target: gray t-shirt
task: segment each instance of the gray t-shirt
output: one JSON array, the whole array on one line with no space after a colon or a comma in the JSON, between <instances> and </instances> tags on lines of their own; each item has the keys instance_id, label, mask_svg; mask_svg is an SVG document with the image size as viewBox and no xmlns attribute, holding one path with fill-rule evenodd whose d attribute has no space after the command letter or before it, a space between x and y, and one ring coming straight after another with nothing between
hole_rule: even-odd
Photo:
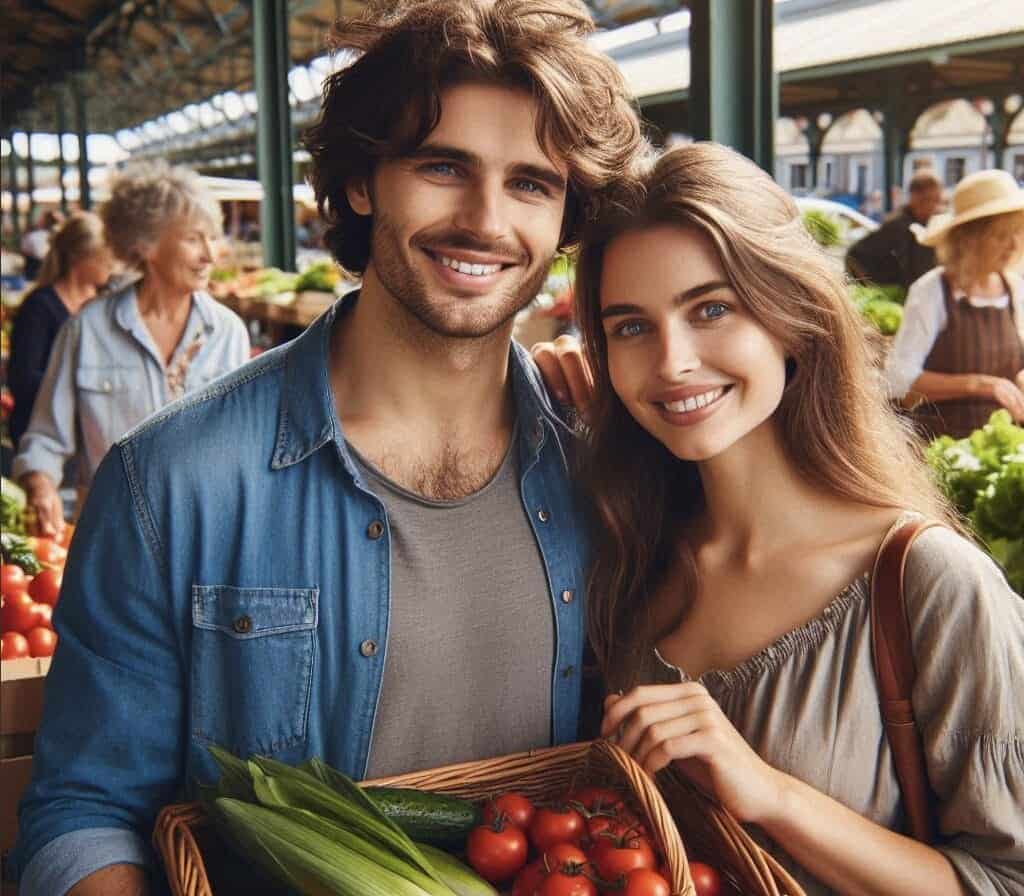
<instances>
[{"instance_id":1,"label":"gray t-shirt","mask_svg":"<svg viewBox=\"0 0 1024 896\"><path fill-rule=\"evenodd\" d=\"M555 649L554 615L544 564L520 497L514 435L507 455L493 479L477 492L459 501L441 502L419 497L387 478L353 450L353 458L387 511L391 550L390 610L382 691L373 731L367 775L368 779L547 746L551 744L551 687Z\"/></svg>"}]
</instances>

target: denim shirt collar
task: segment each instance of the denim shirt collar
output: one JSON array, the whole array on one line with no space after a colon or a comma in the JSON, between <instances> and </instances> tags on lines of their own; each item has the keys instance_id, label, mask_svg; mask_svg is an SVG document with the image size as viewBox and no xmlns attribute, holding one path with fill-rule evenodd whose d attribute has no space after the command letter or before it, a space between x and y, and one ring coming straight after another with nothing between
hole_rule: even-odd
<instances>
[{"instance_id":1,"label":"denim shirt collar","mask_svg":"<svg viewBox=\"0 0 1024 896\"><path fill-rule=\"evenodd\" d=\"M141 316L138 309L138 302L137 293L134 285L127 287L115 300L114 309L115 319L119 326L127 332L134 333L141 324ZM206 331L211 332L215 326L215 313L213 305L215 300L207 293L202 291L196 291L191 294L192 302L190 312L190 318L194 315L198 315Z\"/></svg>"},{"instance_id":2,"label":"denim shirt collar","mask_svg":"<svg viewBox=\"0 0 1024 896\"><path fill-rule=\"evenodd\" d=\"M335 442L347 469L356 475L335 410L329 378L329 343L334 322L358 297L357 289L341 298L287 346L284 379L275 445L271 462L271 469L280 469L302 461L331 441ZM568 437L572 432L555 411L539 373L523 347L513 342L510 349L509 364L519 424L521 461L524 469L539 456L549 431Z\"/></svg>"}]
</instances>

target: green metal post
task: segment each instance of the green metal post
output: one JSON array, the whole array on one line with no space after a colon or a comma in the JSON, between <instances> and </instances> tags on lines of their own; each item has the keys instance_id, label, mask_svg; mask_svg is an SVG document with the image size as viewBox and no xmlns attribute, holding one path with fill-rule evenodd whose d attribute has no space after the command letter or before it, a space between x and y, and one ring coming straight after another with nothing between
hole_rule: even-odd
<instances>
[{"instance_id":1,"label":"green metal post","mask_svg":"<svg viewBox=\"0 0 1024 896\"><path fill-rule=\"evenodd\" d=\"M288 0L253 0L253 32L256 91L258 103L257 122L257 156L259 175L264 195L261 212L261 234L265 264L288 270L295 270L295 244L292 181L292 137L288 91L289 56L288 49Z\"/></svg>"},{"instance_id":2,"label":"green metal post","mask_svg":"<svg viewBox=\"0 0 1024 896\"><path fill-rule=\"evenodd\" d=\"M778 79L773 62L774 0L690 0L691 21L689 32L691 74L689 93L690 132L694 139L711 140L731 146L749 157L769 173L774 173L774 133L778 110Z\"/></svg>"},{"instance_id":3,"label":"green metal post","mask_svg":"<svg viewBox=\"0 0 1024 896\"><path fill-rule=\"evenodd\" d=\"M32 152L32 141L33 131L31 127L26 129L25 133L27 146L26 157L26 173L27 181L26 186L28 198L28 204L27 217L28 229L32 229L32 224L35 218L35 183L34 160Z\"/></svg>"},{"instance_id":4,"label":"green metal post","mask_svg":"<svg viewBox=\"0 0 1024 896\"><path fill-rule=\"evenodd\" d=\"M73 90L77 133L79 146L79 158L78 162L79 178L79 204L81 209L88 210L92 209L91 192L89 178L89 164L87 144L87 121L86 98L81 87L78 83L74 83Z\"/></svg>"},{"instance_id":5,"label":"green metal post","mask_svg":"<svg viewBox=\"0 0 1024 896\"><path fill-rule=\"evenodd\" d=\"M11 206L12 228L16 247L19 251L22 233L20 215L18 207L19 192L18 185L18 171L17 156L14 145L14 132L10 131L8 138L10 145L10 152L8 158L10 189L12 202Z\"/></svg>"},{"instance_id":6,"label":"green metal post","mask_svg":"<svg viewBox=\"0 0 1024 896\"><path fill-rule=\"evenodd\" d=\"M61 209L64 214L68 214L68 205L65 182L66 162L63 145L63 136L67 129L65 98L63 91L58 89L54 97L56 116L58 147L58 175L61 200Z\"/></svg>"}]
</instances>

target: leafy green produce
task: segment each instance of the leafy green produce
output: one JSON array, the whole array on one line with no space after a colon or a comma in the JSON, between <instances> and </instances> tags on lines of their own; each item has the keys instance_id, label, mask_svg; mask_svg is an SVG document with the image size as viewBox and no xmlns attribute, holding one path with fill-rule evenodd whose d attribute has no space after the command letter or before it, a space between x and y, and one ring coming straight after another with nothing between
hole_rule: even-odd
<instances>
[{"instance_id":1,"label":"leafy green produce","mask_svg":"<svg viewBox=\"0 0 1024 896\"><path fill-rule=\"evenodd\" d=\"M0 536L0 555L4 564L13 564L19 566L27 575L34 576L42 571L42 567L36 557L28 537L4 530Z\"/></svg>"},{"instance_id":2,"label":"leafy green produce","mask_svg":"<svg viewBox=\"0 0 1024 896\"><path fill-rule=\"evenodd\" d=\"M340 275L334 264L328 261L323 261L312 265L299 275L294 285L294 291L299 292L308 290L313 291L333 292L335 287L340 281Z\"/></svg>"},{"instance_id":3,"label":"leafy green produce","mask_svg":"<svg viewBox=\"0 0 1024 896\"><path fill-rule=\"evenodd\" d=\"M898 331L903 319L903 308L899 304L882 299L871 299L859 307L860 314L880 332L884 335L893 335Z\"/></svg>"},{"instance_id":4,"label":"leafy green produce","mask_svg":"<svg viewBox=\"0 0 1024 896\"><path fill-rule=\"evenodd\" d=\"M25 527L24 512L27 502L26 494L19 486L5 477L0 477L0 531L13 534L25 535Z\"/></svg>"},{"instance_id":5,"label":"leafy green produce","mask_svg":"<svg viewBox=\"0 0 1024 896\"><path fill-rule=\"evenodd\" d=\"M802 218L804 226L813 239L822 247L829 248L839 245L842 238L842 231L840 223L836 217L819 209L810 209L803 212Z\"/></svg>"},{"instance_id":6,"label":"leafy green produce","mask_svg":"<svg viewBox=\"0 0 1024 896\"><path fill-rule=\"evenodd\" d=\"M947 435L937 438L928 447L926 455L939 484L995 559L1005 570L1011 586L1019 593L1024 593L1024 427L1016 426L1006 409L993 413L987 424L966 438L957 440Z\"/></svg>"},{"instance_id":7,"label":"leafy green produce","mask_svg":"<svg viewBox=\"0 0 1024 896\"><path fill-rule=\"evenodd\" d=\"M906 288L898 284L880 284L860 282L850 284L850 297L858 306L872 299L879 299L904 305L907 293Z\"/></svg>"}]
</instances>

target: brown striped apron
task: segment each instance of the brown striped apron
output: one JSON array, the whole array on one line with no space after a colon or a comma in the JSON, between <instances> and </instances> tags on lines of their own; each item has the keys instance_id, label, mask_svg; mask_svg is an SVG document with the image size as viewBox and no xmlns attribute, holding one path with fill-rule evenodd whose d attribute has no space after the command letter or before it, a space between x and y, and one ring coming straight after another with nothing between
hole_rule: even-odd
<instances>
[{"instance_id":1,"label":"brown striped apron","mask_svg":"<svg viewBox=\"0 0 1024 896\"><path fill-rule=\"evenodd\" d=\"M942 284L948 324L939 335L924 364L924 371L948 374L968 373L995 376L1013 381L1024 366L1024 346L1016 325L1013 294L1006 276L1002 277L1010 301L1006 308L972 306L968 301L955 299L948 277L943 273ZM993 412L1002 406L988 399L959 398L933 402L923 401L913 412L914 420L929 438L945 433L960 439L985 424Z\"/></svg>"}]
</instances>

